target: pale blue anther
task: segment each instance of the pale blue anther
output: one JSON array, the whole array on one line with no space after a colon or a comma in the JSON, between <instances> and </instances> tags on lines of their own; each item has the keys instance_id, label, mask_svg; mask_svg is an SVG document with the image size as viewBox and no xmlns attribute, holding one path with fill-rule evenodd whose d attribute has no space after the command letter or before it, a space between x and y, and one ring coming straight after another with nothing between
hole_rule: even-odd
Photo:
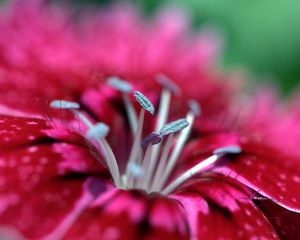
<instances>
[{"instance_id":1,"label":"pale blue anther","mask_svg":"<svg viewBox=\"0 0 300 240\"><path fill-rule=\"evenodd\" d=\"M239 146L235 146L234 145L230 146L227 146L219 148L215 150L214 150L213 154L215 155L219 155L234 154L238 154L242 152L242 150Z\"/></svg>"},{"instance_id":2,"label":"pale blue anther","mask_svg":"<svg viewBox=\"0 0 300 240\"><path fill-rule=\"evenodd\" d=\"M91 139L95 139L98 140L102 138L105 138L108 134L110 129L106 124L102 123L97 123L87 131L87 137Z\"/></svg>"},{"instance_id":3,"label":"pale blue anther","mask_svg":"<svg viewBox=\"0 0 300 240\"><path fill-rule=\"evenodd\" d=\"M200 116L201 114L201 108L199 104L196 100L190 100L188 103L188 105L190 109L191 112L196 116Z\"/></svg>"},{"instance_id":4,"label":"pale blue anther","mask_svg":"<svg viewBox=\"0 0 300 240\"><path fill-rule=\"evenodd\" d=\"M149 112L153 115L155 111L154 107L150 100L144 95L140 92L135 90L134 95L136 99L139 103L141 107L145 110Z\"/></svg>"},{"instance_id":5,"label":"pale blue anther","mask_svg":"<svg viewBox=\"0 0 300 240\"><path fill-rule=\"evenodd\" d=\"M80 105L78 103L70 101L62 100L53 100L50 104L50 105L52 108L61 109L68 109L70 110L75 109L79 109L80 107Z\"/></svg>"},{"instance_id":6,"label":"pale blue anther","mask_svg":"<svg viewBox=\"0 0 300 240\"><path fill-rule=\"evenodd\" d=\"M132 91L132 85L129 83L117 77L109 77L107 80L107 84L115 89L125 93L131 93Z\"/></svg>"},{"instance_id":7,"label":"pale blue anther","mask_svg":"<svg viewBox=\"0 0 300 240\"><path fill-rule=\"evenodd\" d=\"M189 124L187 120L185 119L180 119L173 122L166 124L160 131L161 136L165 136L170 134L175 133L182 130L188 126Z\"/></svg>"},{"instance_id":8,"label":"pale blue anther","mask_svg":"<svg viewBox=\"0 0 300 240\"><path fill-rule=\"evenodd\" d=\"M157 82L161 85L166 89L170 91L171 92L176 95L180 95L181 94L181 90L179 86L172 81L166 76L162 74L158 74L157 77Z\"/></svg>"},{"instance_id":9,"label":"pale blue anther","mask_svg":"<svg viewBox=\"0 0 300 240\"><path fill-rule=\"evenodd\" d=\"M139 178L143 176L143 171L142 167L135 163L129 163L128 167L130 171L133 175L134 177Z\"/></svg>"}]
</instances>

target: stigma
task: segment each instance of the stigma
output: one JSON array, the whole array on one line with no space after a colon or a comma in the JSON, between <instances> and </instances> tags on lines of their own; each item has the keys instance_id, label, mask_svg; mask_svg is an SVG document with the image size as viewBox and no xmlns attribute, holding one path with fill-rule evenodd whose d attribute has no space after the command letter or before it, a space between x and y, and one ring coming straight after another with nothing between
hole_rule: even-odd
<instances>
[{"instance_id":1,"label":"stigma","mask_svg":"<svg viewBox=\"0 0 300 240\"><path fill-rule=\"evenodd\" d=\"M91 140L97 146L104 158L105 163L112 177L113 182L117 188L128 190L133 189L140 189L149 193L154 192L158 192L166 195L171 193L182 184L195 175L206 171L227 154L238 154L242 152L239 146L224 146L213 151L211 156L192 167L171 181L170 177L173 172L191 132L195 118L201 116L201 109L199 104L194 99L188 102L188 109L187 115L173 122L167 122L168 118L172 95L176 95L180 94L180 88L164 75L159 75L157 81L162 87L157 114L152 103L143 93L133 90L133 86L129 83L116 77L111 77L107 79L107 84L121 93L130 127L133 138L132 146L128 158L125 170L120 172L117 159L109 143L106 139L109 132L109 126L101 122L95 124L91 122L81 110L79 103L62 100L53 100L50 105L53 108L69 110L87 126L85 137ZM143 137L144 132L145 114L156 115L156 120L155 127L152 132ZM132 94L139 104L140 108L139 112L136 111L130 97Z\"/></svg>"}]
</instances>

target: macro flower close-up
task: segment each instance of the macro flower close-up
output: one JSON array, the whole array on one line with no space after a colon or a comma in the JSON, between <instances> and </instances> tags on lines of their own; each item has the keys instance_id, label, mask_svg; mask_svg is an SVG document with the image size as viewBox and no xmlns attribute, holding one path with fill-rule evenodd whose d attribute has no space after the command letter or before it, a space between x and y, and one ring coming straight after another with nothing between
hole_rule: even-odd
<instances>
[{"instance_id":1,"label":"macro flower close-up","mask_svg":"<svg viewBox=\"0 0 300 240\"><path fill-rule=\"evenodd\" d=\"M82 240L162 240L275 239L300 239L300 153L299 100L297 96L283 101L273 86L252 86L243 70L227 71L220 67L219 59L224 42L221 35L208 25L197 31L191 29L188 14L171 7L163 7L147 18L138 6L123 1L99 7L75 5L72 1L14 0L1 3L0 10L0 239L7 240Z\"/></svg>"}]
</instances>

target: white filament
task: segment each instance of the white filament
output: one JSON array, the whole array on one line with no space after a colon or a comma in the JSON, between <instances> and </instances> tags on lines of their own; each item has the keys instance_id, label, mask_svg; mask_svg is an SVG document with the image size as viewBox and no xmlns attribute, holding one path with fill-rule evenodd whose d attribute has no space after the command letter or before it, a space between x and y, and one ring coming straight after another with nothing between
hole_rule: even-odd
<instances>
[{"instance_id":1,"label":"white filament","mask_svg":"<svg viewBox=\"0 0 300 240\"><path fill-rule=\"evenodd\" d=\"M175 180L162 190L163 195L164 194L168 194L170 193L180 185L190 178L196 174L205 170L217 161L220 157L219 155L212 155L212 156L204 160L195 166L188 170Z\"/></svg>"},{"instance_id":2,"label":"white filament","mask_svg":"<svg viewBox=\"0 0 300 240\"><path fill-rule=\"evenodd\" d=\"M116 186L120 187L120 174L118 165L116 159L110 146L104 138L99 138L101 139L97 139L99 146L100 144L101 152L102 152L104 156L105 162L109 169L115 184L116 184ZM90 129L95 127L94 125L84 114L77 110L71 109L70 111L75 115Z\"/></svg>"},{"instance_id":3,"label":"white filament","mask_svg":"<svg viewBox=\"0 0 300 240\"><path fill-rule=\"evenodd\" d=\"M157 169L151 186L150 187L150 192L156 190L154 189L158 189L158 183L161 177L166 166L167 160L168 157L171 149L172 144L174 140L174 134L170 134L172 135L169 135L164 147L163 147L161 156L159 160Z\"/></svg>"},{"instance_id":4,"label":"white filament","mask_svg":"<svg viewBox=\"0 0 300 240\"><path fill-rule=\"evenodd\" d=\"M189 126L183 130L181 132L179 136L174 149L170 157L162 175L160 181L157 185L157 189L154 190L160 191L164 185L171 173L175 166L185 144L190 134L194 120L194 116L193 112L189 112L186 118L189 123Z\"/></svg>"},{"instance_id":5,"label":"white filament","mask_svg":"<svg viewBox=\"0 0 300 240\"><path fill-rule=\"evenodd\" d=\"M125 104L125 107L129 122L132 134L133 134L133 137L136 134L138 123L137 115L132 103L127 93L122 93L122 97Z\"/></svg>"},{"instance_id":6,"label":"white filament","mask_svg":"<svg viewBox=\"0 0 300 240\"><path fill-rule=\"evenodd\" d=\"M167 89L163 89L161 96L160 105L155 130L157 132L166 124L168 116L170 103L171 96L171 92ZM151 155L149 161L149 166L146 172L145 184L144 185L145 189L148 189L151 183L151 180L153 176L153 172L156 165L161 146L161 144L158 144L154 146L153 145Z\"/></svg>"},{"instance_id":7,"label":"white filament","mask_svg":"<svg viewBox=\"0 0 300 240\"><path fill-rule=\"evenodd\" d=\"M142 134L143 125L144 121L145 111L143 108L140 113L139 119L138 122L137 131L134 140L127 165L126 172L125 174L127 178L127 187L132 187L132 178L130 169L128 166L132 165L130 164L135 164L138 159L138 158L140 155L140 146Z\"/></svg>"}]
</instances>

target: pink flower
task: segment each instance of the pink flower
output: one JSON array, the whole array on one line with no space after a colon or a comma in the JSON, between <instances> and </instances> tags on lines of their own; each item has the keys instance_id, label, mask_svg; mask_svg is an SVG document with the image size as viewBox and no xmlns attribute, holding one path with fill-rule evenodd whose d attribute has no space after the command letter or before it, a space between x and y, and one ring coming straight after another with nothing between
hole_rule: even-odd
<instances>
[{"instance_id":1,"label":"pink flower","mask_svg":"<svg viewBox=\"0 0 300 240\"><path fill-rule=\"evenodd\" d=\"M167 164L156 178L159 168L154 173L150 186L145 186L147 171L140 175L141 168L136 164L129 167L135 183L132 187L123 184L120 176L113 170L121 170L121 165L116 169L111 164L115 160L104 153L110 147L98 148L96 140L103 144L104 139L92 133L99 128L91 126L87 134L90 141L53 123L49 123L45 120L34 118L9 117L3 115L0 120L3 127L1 142L3 149L1 153L2 199L1 224L16 227L27 239L57 239L61 237L65 239L127 239L154 238L189 239L192 235L194 239L223 237L236 238L264 237L268 239L277 239L275 231L262 213L251 200L262 200L263 204L268 198L276 203L277 207L268 203L266 209L272 206L282 216L286 216L289 210L299 212L297 186L300 178L296 168L293 168L293 158L285 161L285 155L260 143L251 142L239 139L235 133L221 131L206 133L200 138L188 143L173 175L159 191L159 187L167 168ZM109 137L116 145L116 152L122 152L129 142L121 140L122 134L118 134L119 139L113 141L114 136ZM196 175L186 181L181 181L184 172L192 174L192 166L199 166ZM114 185L103 162L108 162L107 166L114 178ZM297 221L293 220L288 234L295 233L294 225ZM217 220L220 231L215 231L212 227ZM52 106L63 106L64 102L53 102ZM227 146L240 146L244 152L239 153L239 148ZM236 157L224 153L237 152ZM163 153L168 144L163 141ZM175 148L170 154L174 154L178 142L174 142ZM142 188L146 192L130 188ZM149 148L153 152L155 144ZM148 165L144 170L150 170ZM162 136L165 131L160 130ZM121 120L120 124L125 128Z\"/></svg>"},{"instance_id":2,"label":"pink flower","mask_svg":"<svg viewBox=\"0 0 300 240\"><path fill-rule=\"evenodd\" d=\"M255 137L257 132L266 134L268 125L251 127L239 120L235 131L227 120L234 118L230 111L234 100L239 93L231 82L217 81L226 78L216 73L212 68L216 48L211 35L184 37L187 33L184 21L170 14L163 13L150 23L145 23L132 8L125 6L116 7L97 15L89 11L75 24L64 10L30 2L9 8L11 12L0 21L1 36L0 41L1 54L0 59L2 88L0 96L2 108L0 138L0 224L18 232L26 239L217 239L296 239L298 234L300 202L300 169L298 156L285 151L272 141ZM53 108L48 111L48 104Z\"/></svg>"}]
</instances>

